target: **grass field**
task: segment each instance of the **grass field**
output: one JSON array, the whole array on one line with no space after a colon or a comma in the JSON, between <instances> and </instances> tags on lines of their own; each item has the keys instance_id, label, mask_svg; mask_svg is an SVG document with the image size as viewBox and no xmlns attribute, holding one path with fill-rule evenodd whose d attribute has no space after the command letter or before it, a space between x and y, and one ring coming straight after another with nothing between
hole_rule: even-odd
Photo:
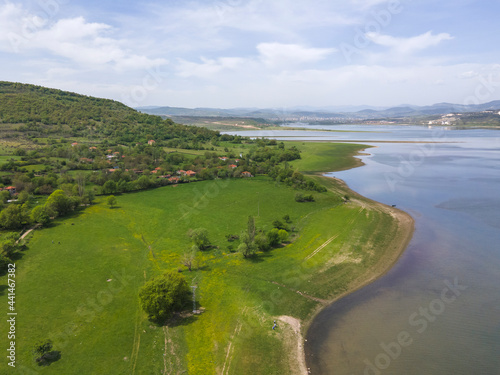
<instances>
[{"instance_id":1,"label":"grass field","mask_svg":"<svg viewBox=\"0 0 500 375\"><path fill-rule=\"evenodd\" d=\"M286 142L287 145L295 144L302 152L303 157L290 163L294 167L307 174L315 174L321 172L338 171L360 166L361 162L358 159L351 157L356 155L362 150L372 146L363 146L355 144L341 143L332 145L331 143L301 142Z\"/></svg>"},{"instance_id":2,"label":"grass field","mask_svg":"<svg viewBox=\"0 0 500 375\"><path fill-rule=\"evenodd\" d=\"M168 187L118 196L118 207L111 209L99 203L63 220L57 220L51 227L35 231L28 248L17 262L16 283L16 349L17 373L43 374L293 374L299 371L297 343L300 339L290 325L278 320L278 330L272 330L273 321L283 315L305 321L330 300L348 290L374 268L389 264L392 256L392 241L400 229L395 219L382 210L371 208L364 199L358 198L347 204L342 203L343 185L333 180L324 182L329 189L328 193L315 193L316 203L297 203L294 199L297 190L278 185L264 177L250 179L209 181ZM197 285L196 293L197 307L204 312L199 315L186 314L163 327L149 322L139 306L138 291L145 281L165 270L179 270L188 278L190 285ZM270 229L273 220L282 218L287 213L298 230L292 243L248 260L228 250L227 234L238 234L245 229L248 215L255 216L257 228ZM305 144L303 158L295 164L300 170L319 171L327 167L327 159L335 155L334 165L346 167L354 163L350 156L361 146ZM190 273L180 262L182 252L191 246L186 231L200 227L207 228L214 248L199 254L198 266ZM37 367L30 352L34 341L52 337L55 350L61 351L61 359L47 367ZM0 348L8 349L7 322L4 318L0 324ZM6 276L1 276L0 306L7 312ZM5 357L0 366L0 373L9 373Z\"/></svg>"}]
</instances>

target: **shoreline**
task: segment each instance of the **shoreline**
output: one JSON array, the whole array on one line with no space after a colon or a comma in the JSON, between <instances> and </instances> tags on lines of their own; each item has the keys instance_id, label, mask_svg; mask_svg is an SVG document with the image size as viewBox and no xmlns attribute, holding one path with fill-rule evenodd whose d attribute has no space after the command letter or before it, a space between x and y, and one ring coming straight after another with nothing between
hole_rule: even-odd
<instances>
[{"instance_id":1,"label":"shoreline","mask_svg":"<svg viewBox=\"0 0 500 375\"><path fill-rule=\"evenodd\" d=\"M298 347L301 348L298 360L299 364L297 373L307 375L308 373L308 363L305 348L305 343L310 325L321 311L343 298L370 284L388 273L398 261L405 251L410 243L414 233L415 227L415 220L406 212L397 208L386 205L363 196L350 188L344 181L338 178L326 176L322 173L314 174L327 181L335 181L336 185L336 190L342 194L347 194L351 197L350 201L373 210L377 210L389 215L396 221L397 229L396 234L390 242L388 248L393 249L387 251L375 265L366 272L349 284L347 290L340 294L327 299L326 303L320 305L311 313L309 317L301 322L301 329L298 333ZM355 158L358 161L355 166L347 169L357 168L365 164L359 159ZM356 155L366 155L363 149Z\"/></svg>"}]
</instances>

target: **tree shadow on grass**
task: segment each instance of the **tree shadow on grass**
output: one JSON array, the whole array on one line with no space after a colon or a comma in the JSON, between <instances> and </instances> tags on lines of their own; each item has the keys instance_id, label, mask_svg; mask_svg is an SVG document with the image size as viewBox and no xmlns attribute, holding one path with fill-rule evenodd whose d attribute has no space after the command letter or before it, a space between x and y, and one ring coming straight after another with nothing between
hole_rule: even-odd
<instances>
[{"instance_id":1,"label":"tree shadow on grass","mask_svg":"<svg viewBox=\"0 0 500 375\"><path fill-rule=\"evenodd\" d=\"M24 257L24 252L29 248L26 246L21 249L17 251L16 251L12 254L10 258L12 263L14 263L20 260Z\"/></svg>"},{"instance_id":2,"label":"tree shadow on grass","mask_svg":"<svg viewBox=\"0 0 500 375\"><path fill-rule=\"evenodd\" d=\"M44 224L42 228L49 228L54 227L65 224L74 225L74 223L72 222L68 223L69 220L76 219L82 215L85 211L84 209L78 209L76 210L71 212L63 216L60 216L52 220L51 219L49 223L45 224Z\"/></svg>"},{"instance_id":3,"label":"tree shadow on grass","mask_svg":"<svg viewBox=\"0 0 500 375\"><path fill-rule=\"evenodd\" d=\"M253 263L259 263L263 262L268 258L272 257L272 254L269 252L264 252L262 253L256 254L244 259L246 260Z\"/></svg>"},{"instance_id":4,"label":"tree shadow on grass","mask_svg":"<svg viewBox=\"0 0 500 375\"><path fill-rule=\"evenodd\" d=\"M167 326L172 328L182 326L187 326L197 321L199 317L199 315L195 315L191 312L190 314L184 314L184 316L179 316L170 320L170 321L165 324Z\"/></svg>"},{"instance_id":5,"label":"tree shadow on grass","mask_svg":"<svg viewBox=\"0 0 500 375\"><path fill-rule=\"evenodd\" d=\"M40 357L36 359L38 366L42 366L45 367L61 359L61 352L59 351L51 351L49 352L44 354Z\"/></svg>"},{"instance_id":6,"label":"tree shadow on grass","mask_svg":"<svg viewBox=\"0 0 500 375\"><path fill-rule=\"evenodd\" d=\"M8 285L0 285L0 296L4 295L6 290L8 289ZM5 272L6 274L6 271Z\"/></svg>"},{"instance_id":7,"label":"tree shadow on grass","mask_svg":"<svg viewBox=\"0 0 500 375\"><path fill-rule=\"evenodd\" d=\"M166 320L160 321L149 320L154 324L159 327L170 327L170 328L189 325L197 321L199 317L205 310L202 310L200 314L195 314L190 310L186 310L182 312L178 312L174 313L172 317Z\"/></svg>"}]
</instances>

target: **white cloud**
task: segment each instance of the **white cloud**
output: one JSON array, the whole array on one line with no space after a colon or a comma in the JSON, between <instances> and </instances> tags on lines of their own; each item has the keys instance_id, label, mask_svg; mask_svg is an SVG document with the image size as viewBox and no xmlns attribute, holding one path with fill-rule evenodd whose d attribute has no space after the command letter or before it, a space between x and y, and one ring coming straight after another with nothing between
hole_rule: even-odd
<instances>
[{"instance_id":1,"label":"white cloud","mask_svg":"<svg viewBox=\"0 0 500 375\"><path fill-rule=\"evenodd\" d=\"M216 59L211 59L201 58L202 63L197 63L184 60L179 60L179 64L177 66L178 75L183 78L196 77L206 79L215 78L216 75L224 71L235 69L243 64L245 60L241 58L223 57Z\"/></svg>"},{"instance_id":2,"label":"white cloud","mask_svg":"<svg viewBox=\"0 0 500 375\"><path fill-rule=\"evenodd\" d=\"M305 63L314 63L324 59L329 55L337 51L336 49L330 48L316 48L306 47L296 44L268 43L260 43L257 47L261 59L266 65L271 66L295 65Z\"/></svg>"},{"instance_id":3,"label":"white cloud","mask_svg":"<svg viewBox=\"0 0 500 375\"><path fill-rule=\"evenodd\" d=\"M142 55L136 54L124 47L128 42L110 36L113 32L113 28L109 25L102 23L87 22L83 17L68 18L50 22L31 14L19 5L7 3L0 7L0 48L20 54L27 53L32 54L34 50L42 53L44 57L48 51L56 58L63 58L71 61L77 65L100 69L111 67L118 70L147 69L157 65L166 64L167 60L160 58L152 59Z\"/></svg>"},{"instance_id":4,"label":"white cloud","mask_svg":"<svg viewBox=\"0 0 500 375\"><path fill-rule=\"evenodd\" d=\"M272 39L290 43L304 43L305 39L304 33L309 31L327 27L337 30L348 25L352 26L357 24L361 21L344 10L345 6L342 1L316 0L313 5L309 0L275 0L271 1L255 0L203 2L197 1L190 3L191 6L166 4L150 6L149 10L155 26L161 34L166 48L173 48L177 50L206 51L214 51L228 48L236 44L245 45L249 48L256 43L258 38Z\"/></svg>"},{"instance_id":5,"label":"white cloud","mask_svg":"<svg viewBox=\"0 0 500 375\"><path fill-rule=\"evenodd\" d=\"M396 37L375 32L370 32L366 34L369 40L379 45L391 48L397 52L405 54L410 54L414 52L438 45L440 43L445 40L450 40L454 38L448 33L441 33L434 36L431 31L426 32L426 33L413 37L406 38Z\"/></svg>"},{"instance_id":6,"label":"white cloud","mask_svg":"<svg viewBox=\"0 0 500 375\"><path fill-rule=\"evenodd\" d=\"M471 70L469 71L463 72L458 75L459 78L466 79L474 78L479 76L479 73L475 71Z\"/></svg>"}]
</instances>

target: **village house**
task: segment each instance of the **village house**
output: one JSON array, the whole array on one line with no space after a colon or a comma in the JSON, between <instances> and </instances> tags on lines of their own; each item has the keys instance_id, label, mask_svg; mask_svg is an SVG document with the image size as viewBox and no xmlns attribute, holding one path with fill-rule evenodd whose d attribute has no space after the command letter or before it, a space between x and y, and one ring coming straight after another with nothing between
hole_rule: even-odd
<instances>
[{"instance_id":1,"label":"village house","mask_svg":"<svg viewBox=\"0 0 500 375\"><path fill-rule=\"evenodd\" d=\"M148 145L153 145L155 142L155 140L148 140Z\"/></svg>"},{"instance_id":2,"label":"village house","mask_svg":"<svg viewBox=\"0 0 500 375\"><path fill-rule=\"evenodd\" d=\"M254 177L250 172L246 171L245 171L241 173L241 177L245 177L246 178L250 177Z\"/></svg>"}]
</instances>

